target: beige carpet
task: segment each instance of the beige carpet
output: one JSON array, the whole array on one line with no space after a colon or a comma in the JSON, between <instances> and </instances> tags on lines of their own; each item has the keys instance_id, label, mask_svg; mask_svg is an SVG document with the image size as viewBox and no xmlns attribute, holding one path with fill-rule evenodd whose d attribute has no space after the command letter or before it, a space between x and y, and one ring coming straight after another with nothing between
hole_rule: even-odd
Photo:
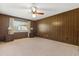
<instances>
[{"instance_id":1,"label":"beige carpet","mask_svg":"<svg viewBox=\"0 0 79 59\"><path fill-rule=\"evenodd\" d=\"M29 38L19 39L11 42L3 43L0 44L0 55L3 56L1 55L6 56L67 56L65 55L70 56L75 56L79 55L79 47L77 46L72 45L68 44L55 41L42 38L36 38L38 37L34 38Z\"/></svg>"}]
</instances>

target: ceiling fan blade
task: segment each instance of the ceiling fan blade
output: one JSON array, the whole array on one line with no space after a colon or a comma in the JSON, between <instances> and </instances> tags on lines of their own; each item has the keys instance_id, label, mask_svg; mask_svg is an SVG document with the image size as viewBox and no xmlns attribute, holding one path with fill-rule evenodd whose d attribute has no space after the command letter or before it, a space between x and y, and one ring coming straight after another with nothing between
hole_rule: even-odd
<instances>
[{"instance_id":1,"label":"ceiling fan blade","mask_svg":"<svg viewBox=\"0 0 79 59\"><path fill-rule=\"evenodd\" d=\"M44 13L38 13L38 12L35 14L40 15L44 15Z\"/></svg>"}]
</instances>

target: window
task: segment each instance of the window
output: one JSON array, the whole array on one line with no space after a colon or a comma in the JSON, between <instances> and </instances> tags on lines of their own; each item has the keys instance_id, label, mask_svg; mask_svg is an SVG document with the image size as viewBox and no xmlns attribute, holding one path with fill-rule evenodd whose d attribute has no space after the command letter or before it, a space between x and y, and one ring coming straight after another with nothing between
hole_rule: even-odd
<instances>
[{"instance_id":1,"label":"window","mask_svg":"<svg viewBox=\"0 0 79 59\"><path fill-rule=\"evenodd\" d=\"M19 21L15 21L13 22L14 26L14 30L17 32L28 32L28 24L27 26L28 22Z\"/></svg>"}]
</instances>

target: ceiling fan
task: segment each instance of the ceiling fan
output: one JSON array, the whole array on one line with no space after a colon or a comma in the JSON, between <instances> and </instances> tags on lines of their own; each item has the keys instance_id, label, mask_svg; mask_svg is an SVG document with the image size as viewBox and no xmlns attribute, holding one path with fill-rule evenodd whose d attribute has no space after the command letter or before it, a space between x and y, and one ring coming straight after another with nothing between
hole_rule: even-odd
<instances>
[{"instance_id":1,"label":"ceiling fan","mask_svg":"<svg viewBox=\"0 0 79 59\"><path fill-rule=\"evenodd\" d=\"M31 10L32 12L32 16L35 17L38 15L39 16L40 15L44 15L44 12L41 12L36 6L32 6Z\"/></svg>"}]
</instances>

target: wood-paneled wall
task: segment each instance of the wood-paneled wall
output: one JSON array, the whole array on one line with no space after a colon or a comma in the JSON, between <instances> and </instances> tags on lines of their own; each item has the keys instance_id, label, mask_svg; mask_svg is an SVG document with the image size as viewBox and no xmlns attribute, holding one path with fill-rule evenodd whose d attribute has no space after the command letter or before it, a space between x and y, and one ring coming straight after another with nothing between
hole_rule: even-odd
<instances>
[{"instance_id":1,"label":"wood-paneled wall","mask_svg":"<svg viewBox=\"0 0 79 59\"><path fill-rule=\"evenodd\" d=\"M9 25L9 20L7 19L10 19L6 16L2 15L0 15L0 40L3 41L4 41L8 33L8 25L9 27L8 23Z\"/></svg>"},{"instance_id":2,"label":"wood-paneled wall","mask_svg":"<svg viewBox=\"0 0 79 59\"><path fill-rule=\"evenodd\" d=\"M63 42L76 45L79 45L79 8L69 11L59 14L46 18L42 19L37 21L37 36L38 36L51 39L54 40Z\"/></svg>"},{"instance_id":3,"label":"wood-paneled wall","mask_svg":"<svg viewBox=\"0 0 79 59\"><path fill-rule=\"evenodd\" d=\"M19 33L14 33L13 37L14 35L14 39L19 39L28 37L28 33L26 32L17 32Z\"/></svg>"},{"instance_id":4,"label":"wood-paneled wall","mask_svg":"<svg viewBox=\"0 0 79 59\"><path fill-rule=\"evenodd\" d=\"M38 22L35 21L31 21L31 28L32 28L31 32L30 37L35 37L37 32L37 27L36 23Z\"/></svg>"},{"instance_id":5,"label":"wood-paneled wall","mask_svg":"<svg viewBox=\"0 0 79 59\"><path fill-rule=\"evenodd\" d=\"M16 21L17 19L22 19L22 21L27 21L26 19L18 18L18 17L12 17L13 16L3 15L3 14L0 14L0 41L11 41L15 39L24 38L28 36L28 34L26 32L18 32L18 33L15 33L13 35L8 34L9 20L10 17L12 17L12 18L16 18ZM21 20L20 20L21 21ZM28 21L29 21L29 20Z\"/></svg>"}]
</instances>

